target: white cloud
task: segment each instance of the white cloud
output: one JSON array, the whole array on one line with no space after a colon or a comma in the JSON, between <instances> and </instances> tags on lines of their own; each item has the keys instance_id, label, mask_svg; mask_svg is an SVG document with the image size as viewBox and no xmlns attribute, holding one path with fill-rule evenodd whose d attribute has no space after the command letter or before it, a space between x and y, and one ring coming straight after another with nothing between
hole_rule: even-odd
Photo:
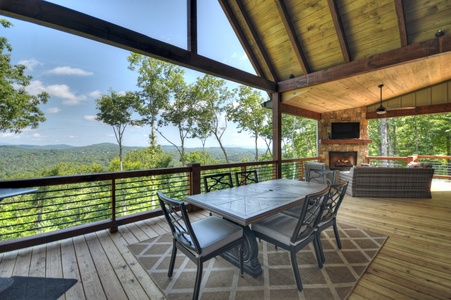
<instances>
[{"instance_id":1,"label":"white cloud","mask_svg":"<svg viewBox=\"0 0 451 300\"><path fill-rule=\"evenodd\" d=\"M56 114L60 112L61 110L60 108L56 107L51 107L53 108L49 108L45 111L47 111L47 113L52 114Z\"/></svg>"},{"instance_id":2,"label":"white cloud","mask_svg":"<svg viewBox=\"0 0 451 300\"><path fill-rule=\"evenodd\" d=\"M18 64L25 65L27 69L31 71L37 66L43 65L43 63L42 63L37 60L33 58L32 59L24 60L19 61Z\"/></svg>"},{"instance_id":3,"label":"white cloud","mask_svg":"<svg viewBox=\"0 0 451 300\"><path fill-rule=\"evenodd\" d=\"M82 101L86 100L86 96L82 95L78 96L71 91L69 85L61 84L45 86L41 81L36 80L31 82L26 88L27 93L32 95L36 95L44 91L48 93L51 97L55 97L63 99L63 104L70 106L77 105Z\"/></svg>"},{"instance_id":4,"label":"white cloud","mask_svg":"<svg viewBox=\"0 0 451 300\"><path fill-rule=\"evenodd\" d=\"M68 66L64 66L62 67L57 67L53 69L49 70L45 72L46 74L59 75L79 76L92 76L93 74L94 73L90 72L77 68L73 68Z\"/></svg>"},{"instance_id":5,"label":"white cloud","mask_svg":"<svg viewBox=\"0 0 451 300\"><path fill-rule=\"evenodd\" d=\"M86 115L85 117L84 115L84 120L89 121L96 121L95 117L96 119L96 116L94 115Z\"/></svg>"},{"instance_id":6,"label":"white cloud","mask_svg":"<svg viewBox=\"0 0 451 300\"><path fill-rule=\"evenodd\" d=\"M94 91L93 91L88 94L89 96L90 97L94 99L100 98L101 94L102 95L100 91L98 90Z\"/></svg>"},{"instance_id":7,"label":"white cloud","mask_svg":"<svg viewBox=\"0 0 451 300\"><path fill-rule=\"evenodd\" d=\"M35 140L41 140L45 138L45 137L38 133L34 133L32 136L32 139Z\"/></svg>"}]
</instances>

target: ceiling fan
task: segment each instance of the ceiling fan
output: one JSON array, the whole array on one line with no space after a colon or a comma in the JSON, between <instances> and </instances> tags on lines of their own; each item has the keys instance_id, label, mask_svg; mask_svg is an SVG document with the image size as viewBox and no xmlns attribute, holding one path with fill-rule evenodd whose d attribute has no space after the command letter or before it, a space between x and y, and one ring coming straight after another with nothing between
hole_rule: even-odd
<instances>
[{"instance_id":1,"label":"ceiling fan","mask_svg":"<svg viewBox=\"0 0 451 300\"><path fill-rule=\"evenodd\" d=\"M380 106L376 109L376 113L379 114L384 114L388 112L386 111L396 110L413 109L415 109L415 107L409 107L391 108L385 108L382 104L382 89L384 85L385 84L381 84L378 86L380 90Z\"/></svg>"}]
</instances>

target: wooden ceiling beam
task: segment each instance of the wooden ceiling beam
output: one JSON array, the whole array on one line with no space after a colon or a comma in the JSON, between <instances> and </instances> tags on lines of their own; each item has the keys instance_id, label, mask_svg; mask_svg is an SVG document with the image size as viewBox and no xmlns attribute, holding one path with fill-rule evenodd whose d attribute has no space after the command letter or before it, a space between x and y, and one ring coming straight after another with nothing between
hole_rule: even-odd
<instances>
[{"instance_id":1,"label":"wooden ceiling beam","mask_svg":"<svg viewBox=\"0 0 451 300\"><path fill-rule=\"evenodd\" d=\"M397 117L410 116L428 114L434 114L451 112L451 103L446 103L444 104L440 104L425 106L419 106L413 109L403 109L389 110L384 114L377 114L375 111L366 113L366 119L377 119Z\"/></svg>"},{"instance_id":2,"label":"wooden ceiling beam","mask_svg":"<svg viewBox=\"0 0 451 300\"><path fill-rule=\"evenodd\" d=\"M286 103L281 103L280 105L280 109L281 113L289 114L294 116L307 118L317 120L321 120L321 113L316 112L309 110L285 104Z\"/></svg>"},{"instance_id":3,"label":"wooden ceiling beam","mask_svg":"<svg viewBox=\"0 0 451 300\"><path fill-rule=\"evenodd\" d=\"M341 49L343 57L345 63L349 63L351 60L351 56L345 33L343 26L343 25L337 4L335 0L328 0L328 5L329 7L336 32Z\"/></svg>"},{"instance_id":4,"label":"wooden ceiling beam","mask_svg":"<svg viewBox=\"0 0 451 300\"><path fill-rule=\"evenodd\" d=\"M399 32L400 36L401 47L404 47L408 45L407 33L406 26L404 10L403 5L403 0L394 0L395 7L398 23Z\"/></svg>"},{"instance_id":5,"label":"wooden ceiling beam","mask_svg":"<svg viewBox=\"0 0 451 300\"><path fill-rule=\"evenodd\" d=\"M408 45L405 47L379 54L374 55L368 58L355 61L345 64L332 67L316 72L279 82L279 87L278 92L282 93L306 87L347 78L406 63L451 51L451 35L444 36L415 44Z\"/></svg>"},{"instance_id":6,"label":"wooden ceiling beam","mask_svg":"<svg viewBox=\"0 0 451 300\"><path fill-rule=\"evenodd\" d=\"M264 71L255 54L239 23L229 4L227 0L219 0L219 2L237 36L247 55L254 69L258 76L265 77Z\"/></svg>"},{"instance_id":7,"label":"wooden ceiling beam","mask_svg":"<svg viewBox=\"0 0 451 300\"><path fill-rule=\"evenodd\" d=\"M245 7L241 0L237 0L236 2L239 8L240 12L243 17L243 18L258 49L268 69L273 80L277 82L279 81L276 70L275 69L270 58L269 57L267 51L266 51L262 42L255 28Z\"/></svg>"},{"instance_id":8,"label":"wooden ceiling beam","mask_svg":"<svg viewBox=\"0 0 451 300\"><path fill-rule=\"evenodd\" d=\"M198 53L198 47L197 14L197 0L187 0L187 18L188 38L187 36L188 44L187 42L188 49L191 53L196 54Z\"/></svg>"},{"instance_id":9,"label":"wooden ceiling beam","mask_svg":"<svg viewBox=\"0 0 451 300\"><path fill-rule=\"evenodd\" d=\"M283 22L285 28L298 61L304 73L307 74L311 72L306 58L302 50L301 44L298 38L294 27L292 23L291 18L285 4L283 0L275 0L276 5L279 11L279 14Z\"/></svg>"},{"instance_id":10,"label":"wooden ceiling beam","mask_svg":"<svg viewBox=\"0 0 451 300\"><path fill-rule=\"evenodd\" d=\"M251 74L216 61L160 41L128 29L100 19L49 2L37 0L0 0L0 14L51 28L93 40L130 51L145 55L215 76L267 91L274 92L277 87L276 83L267 79Z\"/></svg>"}]
</instances>

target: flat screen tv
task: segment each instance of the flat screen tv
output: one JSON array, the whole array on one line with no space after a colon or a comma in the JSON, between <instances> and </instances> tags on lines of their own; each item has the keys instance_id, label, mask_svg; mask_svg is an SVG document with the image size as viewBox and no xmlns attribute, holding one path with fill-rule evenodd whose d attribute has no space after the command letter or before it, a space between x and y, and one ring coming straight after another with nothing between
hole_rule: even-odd
<instances>
[{"instance_id":1,"label":"flat screen tv","mask_svg":"<svg viewBox=\"0 0 451 300\"><path fill-rule=\"evenodd\" d=\"M331 138L334 139L356 139L360 138L360 123L358 122L335 122L331 123Z\"/></svg>"}]
</instances>

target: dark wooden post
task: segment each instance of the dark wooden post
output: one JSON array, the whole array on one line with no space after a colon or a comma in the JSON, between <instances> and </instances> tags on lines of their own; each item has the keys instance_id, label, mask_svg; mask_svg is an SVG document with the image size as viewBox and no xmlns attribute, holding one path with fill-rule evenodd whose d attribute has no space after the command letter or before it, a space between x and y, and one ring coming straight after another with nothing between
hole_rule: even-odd
<instances>
[{"instance_id":1,"label":"dark wooden post","mask_svg":"<svg viewBox=\"0 0 451 300\"><path fill-rule=\"evenodd\" d=\"M190 190L189 193L190 195L199 194L201 193L201 175L200 164L198 163L189 163L188 166L191 167L191 170L189 178L189 186Z\"/></svg>"},{"instance_id":2,"label":"dark wooden post","mask_svg":"<svg viewBox=\"0 0 451 300\"><path fill-rule=\"evenodd\" d=\"M276 178L282 178L282 169L281 160L282 162L281 153L281 140L282 136L281 129L282 124L281 115L280 103L281 99L281 93L271 93L272 105L272 109L273 131L273 160L277 161L276 170Z\"/></svg>"},{"instance_id":3,"label":"dark wooden post","mask_svg":"<svg viewBox=\"0 0 451 300\"><path fill-rule=\"evenodd\" d=\"M118 231L118 227L116 223L116 196L115 183L115 179L112 179L111 182L111 223L110 232L113 233L117 232Z\"/></svg>"}]
</instances>

